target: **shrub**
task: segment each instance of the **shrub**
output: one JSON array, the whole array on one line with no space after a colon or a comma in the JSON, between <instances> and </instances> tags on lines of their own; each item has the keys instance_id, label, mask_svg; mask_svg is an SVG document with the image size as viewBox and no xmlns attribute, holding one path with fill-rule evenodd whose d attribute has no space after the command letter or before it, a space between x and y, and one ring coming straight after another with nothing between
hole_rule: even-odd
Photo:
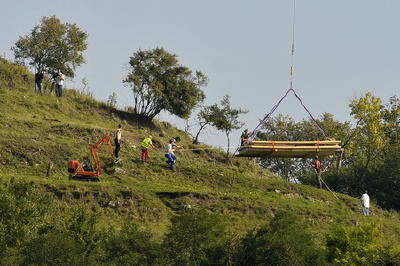
<instances>
[{"instance_id":1,"label":"shrub","mask_svg":"<svg viewBox=\"0 0 400 266\"><path fill-rule=\"evenodd\" d=\"M41 235L33 239L25 245L23 252L25 259L23 265L82 265L83 260L82 256L83 246L77 241L76 241L72 235L64 231L53 230L45 234Z\"/></svg>"},{"instance_id":2,"label":"shrub","mask_svg":"<svg viewBox=\"0 0 400 266\"><path fill-rule=\"evenodd\" d=\"M110 233L105 243L105 256L102 262L108 265L153 265L156 258L159 252L159 247L150 241L150 234L139 230L137 226L133 224L128 224L118 233Z\"/></svg>"},{"instance_id":3,"label":"shrub","mask_svg":"<svg viewBox=\"0 0 400 266\"><path fill-rule=\"evenodd\" d=\"M347 226L341 225L333 227L327 238L327 258L329 262L339 265L400 265L400 253L393 248L389 243L384 243L386 242L383 237L383 232L380 224L370 222L363 224L360 226Z\"/></svg>"},{"instance_id":4,"label":"shrub","mask_svg":"<svg viewBox=\"0 0 400 266\"><path fill-rule=\"evenodd\" d=\"M169 232L166 234L163 246L166 256L166 257L170 264L177 265L223 265L226 259L225 252L225 247L226 239L225 228L219 216L216 215L203 210L199 211L188 210L181 215L172 218L172 225Z\"/></svg>"},{"instance_id":5,"label":"shrub","mask_svg":"<svg viewBox=\"0 0 400 266\"><path fill-rule=\"evenodd\" d=\"M305 225L300 222L292 215L284 212L280 212L273 218L269 224L265 225L258 230L249 232L242 240L237 249L236 262L239 265L321 265L325 264L324 260L323 251L314 244L310 235L304 230Z\"/></svg>"}]
</instances>

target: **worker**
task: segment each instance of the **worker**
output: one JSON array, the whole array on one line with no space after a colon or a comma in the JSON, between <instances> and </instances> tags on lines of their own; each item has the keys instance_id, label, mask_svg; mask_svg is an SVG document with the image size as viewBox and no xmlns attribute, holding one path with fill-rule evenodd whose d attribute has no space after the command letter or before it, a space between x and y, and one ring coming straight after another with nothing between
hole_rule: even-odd
<instances>
[{"instance_id":1,"label":"worker","mask_svg":"<svg viewBox=\"0 0 400 266\"><path fill-rule=\"evenodd\" d=\"M84 158L83 156L82 167L85 171L93 171L93 170L90 160L86 155Z\"/></svg>"},{"instance_id":2,"label":"worker","mask_svg":"<svg viewBox=\"0 0 400 266\"><path fill-rule=\"evenodd\" d=\"M43 68L39 68L37 72L36 74L35 72L35 85L36 87L35 91L40 94L43 94L42 83L44 77L44 73L42 69Z\"/></svg>"},{"instance_id":3,"label":"worker","mask_svg":"<svg viewBox=\"0 0 400 266\"><path fill-rule=\"evenodd\" d=\"M123 125L119 124L117 130L116 130L114 139L115 147L114 154L116 158L116 162L120 161L119 157L119 153L121 146L122 130L122 126Z\"/></svg>"},{"instance_id":4,"label":"worker","mask_svg":"<svg viewBox=\"0 0 400 266\"><path fill-rule=\"evenodd\" d=\"M60 69L58 69L56 76L56 96L58 97L62 97L63 93L63 88L65 77L63 73L62 73Z\"/></svg>"},{"instance_id":5,"label":"worker","mask_svg":"<svg viewBox=\"0 0 400 266\"><path fill-rule=\"evenodd\" d=\"M245 129L242 133L240 138L241 144L241 146L246 145L248 141L249 136L248 131L248 129Z\"/></svg>"},{"instance_id":6,"label":"worker","mask_svg":"<svg viewBox=\"0 0 400 266\"><path fill-rule=\"evenodd\" d=\"M182 146L178 146L175 139L170 139L169 143L165 148L165 157L168 159L167 162L169 169L173 170L175 163L176 159L177 159L175 154L174 153L175 150L180 148L184 148Z\"/></svg>"},{"instance_id":7,"label":"worker","mask_svg":"<svg viewBox=\"0 0 400 266\"><path fill-rule=\"evenodd\" d=\"M362 196L361 199L362 211L364 216L369 216L370 199L368 194L367 193L367 189Z\"/></svg>"},{"instance_id":8,"label":"worker","mask_svg":"<svg viewBox=\"0 0 400 266\"><path fill-rule=\"evenodd\" d=\"M314 166L316 173L316 178L317 184L319 188L322 188L321 177L322 164L318 157L319 156L315 156Z\"/></svg>"},{"instance_id":9,"label":"worker","mask_svg":"<svg viewBox=\"0 0 400 266\"><path fill-rule=\"evenodd\" d=\"M148 162L148 157L149 159L148 153L148 149L151 147L153 147L152 138L152 136L149 136L142 141L141 146L141 153L140 160L143 162Z\"/></svg>"}]
</instances>

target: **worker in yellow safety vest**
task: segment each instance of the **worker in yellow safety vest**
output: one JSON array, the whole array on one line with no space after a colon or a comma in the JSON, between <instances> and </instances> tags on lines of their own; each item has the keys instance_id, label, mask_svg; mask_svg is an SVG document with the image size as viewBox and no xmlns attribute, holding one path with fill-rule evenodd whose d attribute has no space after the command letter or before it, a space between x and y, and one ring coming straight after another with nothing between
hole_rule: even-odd
<instances>
[{"instance_id":1,"label":"worker in yellow safety vest","mask_svg":"<svg viewBox=\"0 0 400 266\"><path fill-rule=\"evenodd\" d=\"M149 159L148 153L148 149L151 147L153 147L152 139L152 136L149 136L144 139L141 144L141 151L140 160L144 162L148 162L148 157Z\"/></svg>"}]
</instances>

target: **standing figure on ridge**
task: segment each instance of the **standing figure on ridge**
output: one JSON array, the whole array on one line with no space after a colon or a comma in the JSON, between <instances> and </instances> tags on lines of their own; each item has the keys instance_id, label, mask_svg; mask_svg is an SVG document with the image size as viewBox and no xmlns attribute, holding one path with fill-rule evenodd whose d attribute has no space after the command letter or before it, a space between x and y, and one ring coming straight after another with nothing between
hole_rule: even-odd
<instances>
[{"instance_id":1,"label":"standing figure on ridge","mask_svg":"<svg viewBox=\"0 0 400 266\"><path fill-rule=\"evenodd\" d=\"M115 147L114 154L116 158L116 163L120 161L119 156L119 152L121 147L122 131L122 126L123 125L119 124L117 130L116 130L114 139Z\"/></svg>"},{"instance_id":2,"label":"standing figure on ridge","mask_svg":"<svg viewBox=\"0 0 400 266\"><path fill-rule=\"evenodd\" d=\"M42 83L44 76L43 70L40 67L37 72L36 74L35 72L35 90L36 92L41 94L43 93L42 84Z\"/></svg>"},{"instance_id":3,"label":"standing figure on ridge","mask_svg":"<svg viewBox=\"0 0 400 266\"><path fill-rule=\"evenodd\" d=\"M62 91L65 78L64 74L62 73L60 69L58 69L58 71L56 73L56 96L58 97L62 97L63 91Z\"/></svg>"}]
</instances>

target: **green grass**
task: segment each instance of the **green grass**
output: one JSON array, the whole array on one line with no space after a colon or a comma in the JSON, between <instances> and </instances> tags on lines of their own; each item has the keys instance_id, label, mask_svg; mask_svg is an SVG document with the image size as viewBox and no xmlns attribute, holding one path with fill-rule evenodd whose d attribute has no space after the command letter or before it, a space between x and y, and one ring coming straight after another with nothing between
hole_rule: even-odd
<instances>
[{"instance_id":1,"label":"green grass","mask_svg":"<svg viewBox=\"0 0 400 266\"><path fill-rule=\"evenodd\" d=\"M123 111L117 110L109 111L106 105L74 90L67 90L63 98L58 99L53 95L38 95L34 93L32 74L22 67L0 60L0 179L3 184L14 178L33 182L45 193L53 195L54 203L59 207L54 209L62 215L63 210L85 204L95 210L99 218L99 228L110 224L119 229L126 219L134 220L143 228L153 233L155 239L160 239L167 229L172 216L176 215L189 205L193 208L204 209L223 215L230 230L234 233L241 234L270 220L277 211L284 209L308 221L309 227L313 229L317 241L323 241L322 236L333 224L340 223L357 224L366 220L361 215L359 200L345 195L337 194L338 200L330 192L303 185L292 184L282 180L255 164L253 160L244 158L236 158L226 161L223 152L217 150L185 151L179 152L175 171L167 170L162 148L167 144L170 137L180 136L182 140L180 144L188 148L207 147L206 145L192 145L189 136L165 122L156 121L152 123L144 122ZM99 152L104 171L100 182L94 183L69 180L66 168L69 159L79 159L89 154L90 145L97 141L105 132L112 133L119 123L123 125L122 164L115 166L105 147ZM373 206L373 216L367 219L380 220L385 227L386 234L393 239L400 239L399 213L385 211ZM151 133L156 147L150 151L151 162L145 165L139 161L139 149L130 146L134 145L139 146L142 139ZM46 175L50 163L54 165L51 177Z\"/></svg>"}]
</instances>

